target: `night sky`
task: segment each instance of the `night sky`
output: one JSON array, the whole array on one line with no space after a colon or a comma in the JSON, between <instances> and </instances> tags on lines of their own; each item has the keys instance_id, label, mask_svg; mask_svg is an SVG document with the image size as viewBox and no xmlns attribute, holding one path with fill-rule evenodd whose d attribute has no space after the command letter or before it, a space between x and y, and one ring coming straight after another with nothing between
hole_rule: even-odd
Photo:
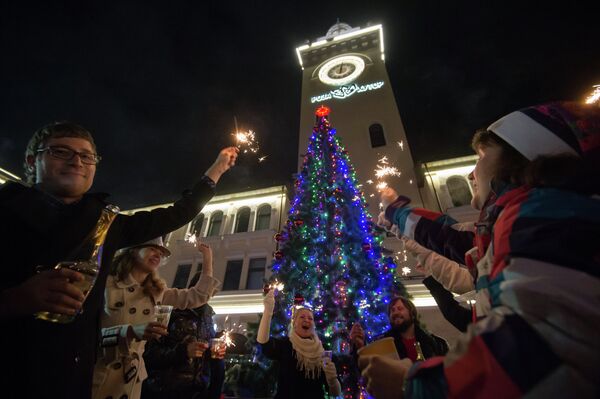
<instances>
[{"instance_id":1,"label":"night sky","mask_svg":"<svg viewBox=\"0 0 600 399\"><path fill-rule=\"evenodd\" d=\"M220 182L219 193L290 183L296 167L300 104L301 72L294 48L324 35L337 18L353 26L383 23L387 68L415 161L426 161L470 154L469 140L474 130L513 110L536 103L561 99L582 100L600 80L600 55L598 50L597 17L589 5L551 6L544 2L500 2L468 1L391 1L385 2L257 2L143 1L3 2L0 6L0 167L22 175L23 152L32 132L50 121L72 120L93 131L102 159L93 190L112 193L111 201L126 208L172 201L205 171L221 147L232 143L233 119L236 115L241 128L256 130L266 161L260 164L255 159L245 158Z\"/></svg>"}]
</instances>

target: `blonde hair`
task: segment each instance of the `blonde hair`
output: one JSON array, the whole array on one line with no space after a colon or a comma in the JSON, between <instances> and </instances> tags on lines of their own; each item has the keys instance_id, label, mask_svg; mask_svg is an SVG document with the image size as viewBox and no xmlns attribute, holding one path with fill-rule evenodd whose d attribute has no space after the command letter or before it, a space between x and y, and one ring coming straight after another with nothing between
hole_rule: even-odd
<instances>
[{"instance_id":1,"label":"blonde hair","mask_svg":"<svg viewBox=\"0 0 600 399\"><path fill-rule=\"evenodd\" d=\"M110 274L116 277L118 281L123 281L129 276L136 262L136 253L134 252L144 247L137 247L128 249L114 257L111 265ZM143 293L153 298L158 297L167 287L165 280L160 277L157 271L152 271L142 283Z\"/></svg>"}]
</instances>

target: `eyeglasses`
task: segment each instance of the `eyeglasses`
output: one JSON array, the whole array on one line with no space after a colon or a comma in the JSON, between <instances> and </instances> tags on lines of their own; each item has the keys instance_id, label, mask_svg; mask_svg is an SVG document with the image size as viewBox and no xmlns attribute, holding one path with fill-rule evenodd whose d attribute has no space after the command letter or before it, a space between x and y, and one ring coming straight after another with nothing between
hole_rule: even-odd
<instances>
[{"instance_id":1,"label":"eyeglasses","mask_svg":"<svg viewBox=\"0 0 600 399\"><path fill-rule=\"evenodd\" d=\"M96 165L102 158L98 155L93 153L85 152L78 152L72 149L67 147L57 146L50 146L48 147L37 149L37 153L41 153L46 151L52 156L58 159L65 160L69 161L75 157L75 155L78 155L82 163L89 165Z\"/></svg>"}]
</instances>

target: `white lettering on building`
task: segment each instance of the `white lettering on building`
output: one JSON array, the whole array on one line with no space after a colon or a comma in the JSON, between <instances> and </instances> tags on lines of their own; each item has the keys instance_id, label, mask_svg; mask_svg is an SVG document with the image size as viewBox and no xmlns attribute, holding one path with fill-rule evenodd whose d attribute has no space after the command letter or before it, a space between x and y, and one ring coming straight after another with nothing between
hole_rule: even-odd
<instances>
[{"instance_id":1,"label":"white lettering on building","mask_svg":"<svg viewBox=\"0 0 600 399\"><path fill-rule=\"evenodd\" d=\"M360 93L368 91L380 89L384 84L383 80L378 82L370 83L371 84L362 85L354 84L346 86L342 86L336 89L320 95L311 97L311 103L315 103L320 102L334 98L337 99L344 99L350 97L356 93Z\"/></svg>"}]
</instances>

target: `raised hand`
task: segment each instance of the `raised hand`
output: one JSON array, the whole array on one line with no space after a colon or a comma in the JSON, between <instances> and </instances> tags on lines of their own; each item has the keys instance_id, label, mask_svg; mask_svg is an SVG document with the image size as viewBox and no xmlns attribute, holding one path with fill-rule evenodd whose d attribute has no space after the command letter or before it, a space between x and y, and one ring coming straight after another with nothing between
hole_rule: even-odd
<instances>
[{"instance_id":1,"label":"raised hand","mask_svg":"<svg viewBox=\"0 0 600 399\"><path fill-rule=\"evenodd\" d=\"M365 344L365 336L364 331L362 327L359 323L355 323L352 327L350 333L350 339L352 344L358 349L362 348Z\"/></svg>"},{"instance_id":2,"label":"raised hand","mask_svg":"<svg viewBox=\"0 0 600 399\"><path fill-rule=\"evenodd\" d=\"M239 152L239 149L236 147L228 147L221 150L215 161L211 166L206 172L205 174L209 177L216 183L220 179L221 175L234 166Z\"/></svg>"},{"instance_id":3,"label":"raised hand","mask_svg":"<svg viewBox=\"0 0 600 399\"><path fill-rule=\"evenodd\" d=\"M272 314L274 309L275 304L274 293L274 289L270 288L263 300L264 308L264 312Z\"/></svg>"}]
</instances>

